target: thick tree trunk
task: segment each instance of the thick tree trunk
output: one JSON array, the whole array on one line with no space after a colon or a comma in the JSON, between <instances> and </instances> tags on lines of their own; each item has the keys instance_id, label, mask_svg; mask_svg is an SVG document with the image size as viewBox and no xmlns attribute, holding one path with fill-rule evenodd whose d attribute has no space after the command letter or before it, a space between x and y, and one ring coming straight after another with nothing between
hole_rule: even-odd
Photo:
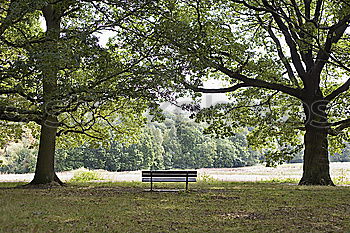
<instances>
[{"instance_id":1,"label":"thick tree trunk","mask_svg":"<svg viewBox=\"0 0 350 233\"><path fill-rule=\"evenodd\" d=\"M308 101L304 104L304 108L306 116L304 142L305 147L304 154L303 176L298 185L334 185L331 179L330 174L328 152L328 144L327 121L328 123L327 115L325 111L327 104L323 99L321 95L308 99L313 101Z\"/></svg>"},{"instance_id":2,"label":"thick tree trunk","mask_svg":"<svg viewBox=\"0 0 350 233\"><path fill-rule=\"evenodd\" d=\"M39 149L34 179L29 183L33 185L42 184L49 184L55 182L63 184L55 174L54 165L54 161L56 137L58 122L53 105L57 99L57 74L59 70L59 51L58 47L60 35L60 31L61 13L59 7L52 5L47 5L42 11L45 19L47 28L46 37L48 40L43 46L42 53L43 59L39 65L43 75L42 88L43 86L43 104L42 108L44 112L43 120L42 122Z\"/></svg>"},{"instance_id":3,"label":"thick tree trunk","mask_svg":"<svg viewBox=\"0 0 350 233\"><path fill-rule=\"evenodd\" d=\"M325 129L313 127L306 127L306 132L304 136L304 142L305 146L304 157L303 176L299 183L301 185L334 185L331 179L330 175L328 153L328 144L327 133Z\"/></svg>"},{"instance_id":4,"label":"thick tree trunk","mask_svg":"<svg viewBox=\"0 0 350 233\"><path fill-rule=\"evenodd\" d=\"M42 184L49 184L55 182L62 185L63 184L55 174L54 165L55 145L56 141L57 123L57 117L48 117L46 121L42 124L41 131L38 155L34 179L29 183L33 185Z\"/></svg>"}]
</instances>

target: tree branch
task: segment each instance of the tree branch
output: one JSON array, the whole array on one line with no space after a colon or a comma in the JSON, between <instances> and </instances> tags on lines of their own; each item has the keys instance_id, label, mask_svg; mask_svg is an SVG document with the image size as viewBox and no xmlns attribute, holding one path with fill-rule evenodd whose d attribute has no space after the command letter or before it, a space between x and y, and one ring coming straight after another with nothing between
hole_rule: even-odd
<instances>
[{"instance_id":1,"label":"tree branch","mask_svg":"<svg viewBox=\"0 0 350 233\"><path fill-rule=\"evenodd\" d=\"M337 43L341 38L348 27L350 25L348 25L350 18L350 14L348 15L347 15L341 20L337 23L330 27L329 32L328 30L327 38L325 42L324 47L320 49L317 55L316 60L315 67L314 71L319 74L328 60L330 56L331 49L333 44Z\"/></svg>"},{"instance_id":2,"label":"tree branch","mask_svg":"<svg viewBox=\"0 0 350 233\"><path fill-rule=\"evenodd\" d=\"M268 0L263 0L263 3L267 9L271 9L269 11L277 24L283 35L290 50L291 54L292 61L299 76L303 79L305 75L305 70L302 63L301 59L298 53L297 46L291 34L290 33L288 28L284 23L281 18L281 17L275 10L267 1Z\"/></svg>"},{"instance_id":3,"label":"tree branch","mask_svg":"<svg viewBox=\"0 0 350 233\"><path fill-rule=\"evenodd\" d=\"M345 83L332 92L332 93L325 97L325 100L330 101L332 100L342 93L348 90L350 86L350 77Z\"/></svg>"},{"instance_id":4,"label":"tree branch","mask_svg":"<svg viewBox=\"0 0 350 233\"><path fill-rule=\"evenodd\" d=\"M99 140L103 140L104 139L90 134L82 130L59 130L61 131L57 132L57 136L59 136L70 133L75 133L82 134L95 139Z\"/></svg>"},{"instance_id":5,"label":"tree branch","mask_svg":"<svg viewBox=\"0 0 350 233\"><path fill-rule=\"evenodd\" d=\"M301 12L298 6L298 5L295 0L291 0L291 3L294 9L294 10L296 13L297 19L300 27L302 25L303 19L307 18L301 13Z\"/></svg>"},{"instance_id":6,"label":"tree branch","mask_svg":"<svg viewBox=\"0 0 350 233\"><path fill-rule=\"evenodd\" d=\"M0 112L3 113L12 112L10 113L26 114L40 115L43 114L39 111L33 110L22 109L10 106L0 106Z\"/></svg>"},{"instance_id":7,"label":"tree branch","mask_svg":"<svg viewBox=\"0 0 350 233\"><path fill-rule=\"evenodd\" d=\"M42 121L41 117L40 117L36 115L24 115L24 116L20 114L15 113L11 113L0 111L0 120L15 122L29 122L33 121L41 125Z\"/></svg>"},{"instance_id":8,"label":"tree branch","mask_svg":"<svg viewBox=\"0 0 350 233\"><path fill-rule=\"evenodd\" d=\"M276 46L278 54L287 71L289 79L295 86L299 87L299 85L295 76L292 68L289 63L287 59L284 55L282 48L282 46L279 40L275 34L272 29L271 24L269 26L265 26L265 28L268 32L270 36L274 42ZM260 17L259 19L260 23L264 26L262 21Z\"/></svg>"},{"instance_id":9,"label":"tree branch","mask_svg":"<svg viewBox=\"0 0 350 233\"><path fill-rule=\"evenodd\" d=\"M336 136L343 130L350 127L350 118L348 119L332 123L330 123L330 126L339 126L334 129L330 129L329 131L329 135L330 134L334 136Z\"/></svg>"},{"instance_id":10,"label":"tree branch","mask_svg":"<svg viewBox=\"0 0 350 233\"><path fill-rule=\"evenodd\" d=\"M321 16L321 12L322 14L321 9L323 4L323 0L317 0L315 11L314 18L313 17L314 24L315 22L317 26L318 24L318 22Z\"/></svg>"},{"instance_id":11,"label":"tree branch","mask_svg":"<svg viewBox=\"0 0 350 233\"><path fill-rule=\"evenodd\" d=\"M237 89L242 87L244 86L238 86L237 88L237 85L245 85L246 87L250 86L251 87L259 87L282 92L300 99L302 98L301 93L302 92L298 89L292 88L281 84L275 83L271 83L258 79L254 79L246 77L246 76L239 73L233 71L223 66L209 60L207 60L213 68L215 68L223 73L236 80L243 82L243 84L237 84L235 88Z\"/></svg>"},{"instance_id":12,"label":"tree branch","mask_svg":"<svg viewBox=\"0 0 350 233\"><path fill-rule=\"evenodd\" d=\"M9 89L5 90L7 89L3 89L1 90L0 88L0 95L7 94L14 94L18 93L18 90L14 89Z\"/></svg>"},{"instance_id":13,"label":"tree branch","mask_svg":"<svg viewBox=\"0 0 350 233\"><path fill-rule=\"evenodd\" d=\"M249 85L242 83L226 88L210 89L198 87L191 85L187 83L184 83L185 87L192 90L196 92L209 93L225 93L232 92L241 88L245 87L249 87Z\"/></svg>"}]
</instances>

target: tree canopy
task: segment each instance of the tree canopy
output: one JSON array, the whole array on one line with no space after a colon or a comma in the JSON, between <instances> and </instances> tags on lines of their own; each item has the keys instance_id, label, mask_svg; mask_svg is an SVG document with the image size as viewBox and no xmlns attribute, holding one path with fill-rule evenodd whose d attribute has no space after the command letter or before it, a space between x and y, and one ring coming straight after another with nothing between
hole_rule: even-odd
<instances>
[{"instance_id":1,"label":"tree canopy","mask_svg":"<svg viewBox=\"0 0 350 233\"><path fill-rule=\"evenodd\" d=\"M163 51L168 51L166 58L171 67L181 64L180 78L183 86L196 92L213 93L229 93L232 102L204 109L197 114L197 119L205 121L211 124L208 131L220 135L231 135L237 127L253 127L249 136L251 144L265 154L268 163L278 163L290 159L294 152L304 147L304 173L300 184L333 184L329 175L328 146L329 141L333 151L342 149L341 144L348 140L349 112L348 91L350 83L349 74L349 36L350 6L348 1L309 0L305 1L243 0L221 1L196 0L192 1L162 1L162 12L154 24L158 34L151 39L158 42ZM208 89L203 86L204 80L215 79L223 80L227 86L220 89Z\"/></svg>"},{"instance_id":2,"label":"tree canopy","mask_svg":"<svg viewBox=\"0 0 350 233\"><path fill-rule=\"evenodd\" d=\"M160 91L161 81L151 84L148 73L152 72L140 66L147 55L148 48L134 52L134 44L129 43L130 36L121 29L131 21L135 21L147 13L152 1L81 1L77 0L57 1L7 1L1 2L0 39L0 90L0 118L6 126L4 128L13 135L19 135L23 124L15 124L34 122L33 131L40 129L40 141L36 175L32 183L47 183L58 179L54 174L54 156L56 141L56 136L60 136L60 146L64 143L71 145L87 141L98 146L112 138L124 141L132 141L145 123L144 113L150 106L156 114L158 106L156 101L169 95ZM102 48L96 36L104 30L114 30L116 42ZM45 30L41 26L41 21L46 24ZM142 43L141 38L137 43ZM69 136L75 134L74 138Z\"/></svg>"}]
</instances>

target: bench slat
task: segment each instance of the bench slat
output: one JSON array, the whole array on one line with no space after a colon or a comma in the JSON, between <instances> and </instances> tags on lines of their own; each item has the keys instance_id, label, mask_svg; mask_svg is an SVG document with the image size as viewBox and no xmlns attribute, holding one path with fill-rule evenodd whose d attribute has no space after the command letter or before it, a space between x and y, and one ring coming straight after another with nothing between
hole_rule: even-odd
<instances>
[{"instance_id":1,"label":"bench slat","mask_svg":"<svg viewBox=\"0 0 350 233\"><path fill-rule=\"evenodd\" d=\"M192 177L197 177L197 171L187 171L189 172L183 171L163 171L157 170L159 171L152 171L152 177L187 177L185 176ZM151 172L149 171L142 171L142 177L151 177Z\"/></svg>"},{"instance_id":2,"label":"bench slat","mask_svg":"<svg viewBox=\"0 0 350 233\"><path fill-rule=\"evenodd\" d=\"M153 177L152 180L152 182L186 182L186 177L179 177L175 178L167 177L159 178L161 177ZM151 182L151 178L147 177L148 178L142 178L142 182ZM196 182L196 178L190 178L189 176L188 181L189 182Z\"/></svg>"},{"instance_id":3,"label":"bench slat","mask_svg":"<svg viewBox=\"0 0 350 233\"><path fill-rule=\"evenodd\" d=\"M152 173L168 173L172 174L181 173L187 173L185 172L191 173L195 173L196 175L197 171L195 170L152 170ZM145 170L141 172L146 173L150 172L150 170L149 170Z\"/></svg>"},{"instance_id":4,"label":"bench slat","mask_svg":"<svg viewBox=\"0 0 350 233\"><path fill-rule=\"evenodd\" d=\"M152 172L152 177L188 177L186 176L191 177L197 177L197 175L195 174L187 174L189 175L185 174L153 174ZM151 174L143 174L142 177L151 177Z\"/></svg>"}]
</instances>

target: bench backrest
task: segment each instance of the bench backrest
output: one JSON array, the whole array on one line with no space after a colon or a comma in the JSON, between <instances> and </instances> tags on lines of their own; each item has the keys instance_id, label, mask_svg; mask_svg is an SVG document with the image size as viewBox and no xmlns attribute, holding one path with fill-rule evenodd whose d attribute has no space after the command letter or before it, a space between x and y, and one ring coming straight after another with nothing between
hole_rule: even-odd
<instances>
[{"instance_id":1,"label":"bench backrest","mask_svg":"<svg viewBox=\"0 0 350 233\"><path fill-rule=\"evenodd\" d=\"M161 170L156 170L154 171L142 171L142 177L197 177L197 171L184 171L178 170L180 171Z\"/></svg>"},{"instance_id":2,"label":"bench backrest","mask_svg":"<svg viewBox=\"0 0 350 233\"><path fill-rule=\"evenodd\" d=\"M156 170L154 171L142 171L142 182L192 182L196 182L197 172L198 171L183 171L179 170L175 171L167 170Z\"/></svg>"}]
</instances>

